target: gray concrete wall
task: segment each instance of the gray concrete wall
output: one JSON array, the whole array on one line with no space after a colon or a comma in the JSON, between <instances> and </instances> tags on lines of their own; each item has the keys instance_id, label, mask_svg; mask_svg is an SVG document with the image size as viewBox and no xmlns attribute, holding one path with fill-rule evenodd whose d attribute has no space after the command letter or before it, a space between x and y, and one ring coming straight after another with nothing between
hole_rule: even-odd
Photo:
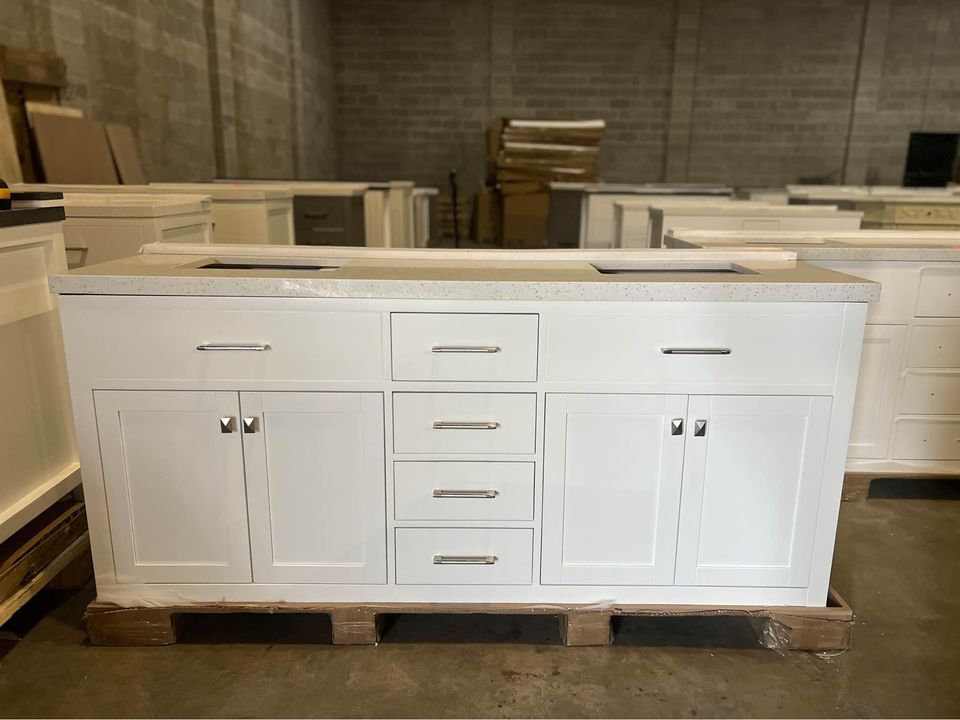
<instances>
[{"instance_id":1,"label":"gray concrete wall","mask_svg":"<svg viewBox=\"0 0 960 720\"><path fill-rule=\"evenodd\" d=\"M337 137L341 174L350 178L408 177L424 183L443 183L449 167L457 167L465 177L478 182L484 173L483 127L488 119L502 114L530 117L603 117L609 122L598 165L604 179L616 181L708 181L775 185L815 178L839 182L899 183L910 130L960 130L960 3L955 0L463 0L454 3L438 0L334 0L333 21L336 73Z\"/></svg>"},{"instance_id":2,"label":"gray concrete wall","mask_svg":"<svg viewBox=\"0 0 960 720\"><path fill-rule=\"evenodd\" d=\"M329 3L324 0L73 0L19 0L0 3L0 43L52 52L66 59L69 83L62 102L82 108L89 118L131 124L138 138L145 170L151 180L203 179L218 174L275 177L332 177L338 164L333 149Z\"/></svg>"}]
</instances>

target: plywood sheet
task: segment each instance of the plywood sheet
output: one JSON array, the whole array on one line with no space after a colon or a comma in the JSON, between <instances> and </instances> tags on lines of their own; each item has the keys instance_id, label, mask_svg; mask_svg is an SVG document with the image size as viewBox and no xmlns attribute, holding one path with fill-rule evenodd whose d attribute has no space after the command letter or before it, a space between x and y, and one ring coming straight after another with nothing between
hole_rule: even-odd
<instances>
[{"instance_id":1,"label":"plywood sheet","mask_svg":"<svg viewBox=\"0 0 960 720\"><path fill-rule=\"evenodd\" d=\"M132 130L128 125L113 123L106 123L106 131L115 164L122 184L146 184L147 182L141 163L136 140Z\"/></svg>"},{"instance_id":2,"label":"plywood sheet","mask_svg":"<svg viewBox=\"0 0 960 720\"><path fill-rule=\"evenodd\" d=\"M8 184L23 182L22 172L17 150L17 146L11 118L4 92L0 92L0 178L4 179Z\"/></svg>"},{"instance_id":3,"label":"plywood sheet","mask_svg":"<svg viewBox=\"0 0 960 720\"><path fill-rule=\"evenodd\" d=\"M36 114L31 117L35 140L46 182L60 184L101 184L118 185L118 178L103 124L92 120L44 114Z\"/></svg>"}]
</instances>

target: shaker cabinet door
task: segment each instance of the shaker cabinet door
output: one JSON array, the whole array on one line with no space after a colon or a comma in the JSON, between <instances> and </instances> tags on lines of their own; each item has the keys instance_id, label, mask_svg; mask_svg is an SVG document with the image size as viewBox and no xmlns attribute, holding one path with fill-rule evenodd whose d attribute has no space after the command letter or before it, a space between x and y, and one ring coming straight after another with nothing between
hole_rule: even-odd
<instances>
[{"instance_id":1,"label":"shaker cabinet door","mask_svg":"<svg viewBox=\"0 0 960 720\"><path fill-rule=\"evenodd\" d=\"M802 587L808 584L831 407L830 397L742 396L690 396L677 555L676 585Z\"/></svg>"},{"instance_id":2,"label":"shaker cabinet door","mask_svg":"<svg viewBox=\"0 0 960 720\"><path fill-rule=\"evenodd\" d=\"M251 582L251 576L238 397L232 392L95 391L95 400L104 478L117 577L120 583Z\"/></svg>"},{"instance_id":3,"label":"shaker cabinet door","mask_svg":"<svg viewBox=\"0 0 960 720\"><path fill-rule=\"evenodd\" d=\"M673 583L681 477L685 441L683 430L687 399L684 395L548 394L546 404L542 560L541 581L545 584L645 585Z\"/></svg>"},{"instance_id":4,"label":"shaker cabinet door","mask_svg":"<svg viewBox=\"0 0 960 720\"><path fill-rule=\"evenodd\" d=\"M254 581L260 583L384 583L386 579L386 543L383 402L381 393L337 392L241 393L241 422L246 469Z\"/></svg>"}]
</instances>

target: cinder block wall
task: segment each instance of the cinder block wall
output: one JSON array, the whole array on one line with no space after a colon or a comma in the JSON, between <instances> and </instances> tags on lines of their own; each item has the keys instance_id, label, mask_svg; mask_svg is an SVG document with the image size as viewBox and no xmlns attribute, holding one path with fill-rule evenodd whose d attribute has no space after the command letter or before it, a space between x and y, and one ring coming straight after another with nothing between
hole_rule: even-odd
<instances>
[{"instance_id":1,"label":"cinder block wall","mask_svg":"<svg viewBox=\"0 0 960 720\"><path fill-rule=\"evenodd\" d=\"M82 108L89 118L131 124L139 140L146 173L151 180L205 179L217 175L261 177L331 177L337 172L333 125L329 3L324 0L20 0L0 3L0 43L52 52L66 59L69 84L62 102Z\"/></svg>"},{"instance_id":2,"label":"cinder block wall","mask_svg":"<svg viewBox=\"0 0 960 720\"><path fill-rule=\"evenodd\" d=\"M598 164L604 179L615 181L703 181L779 185L804 179L856 183L897 183L901 180L907 140L910 130L959 130L960 121L960 3L956 0L509 0L334 0L333 23L338 144L341 174L349 178L409 177L423 183L444 184L447 168L456 167L471 181L479 181L485 171L481 134L486 120L500 114L548 118L563 116L606 118L609 124Z\"/></svg>"}]
</instances>

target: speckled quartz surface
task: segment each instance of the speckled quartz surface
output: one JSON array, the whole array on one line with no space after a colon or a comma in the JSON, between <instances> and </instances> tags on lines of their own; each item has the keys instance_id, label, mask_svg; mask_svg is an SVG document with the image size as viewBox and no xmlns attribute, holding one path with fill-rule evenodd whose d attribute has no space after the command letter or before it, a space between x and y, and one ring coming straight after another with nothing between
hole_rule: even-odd
<instances>
[{"instance_id":1,"label":"speckled quartz surface","mask_svg":"<svg viewBox=\"0 0 960 720\"><path fill-rule=\"evenodd\" d=\"M641 250L579 251L447 251L207 245L150 245L138 256L82 268L51 278L51 288L59 294L370 298L399 299L601 301L756 301L865 302L879 298L878 284L803 263L790 251ZM222 263L269 263L285 267L249 269L200 267L218 261ZM638 268L644 271L634 274L605 274L598 269ZM324 269L288 269L295 264L319 266Z\"/></svg>"},{"instance_id":2,"label":"speckled quartz surface","mask_svg":"<svg viewBox=\"0 0 960 720\"><path fill-rule=\"evenodd\" d=\"M863 230L855 232L729 231L676 230L668 233L664 240L665 247L672 249L755 250L764 248L794 251L800 261L882 261L905 262L960 262L960 232L903 231L899 230Z\"/></svg>"}]
</instances>

